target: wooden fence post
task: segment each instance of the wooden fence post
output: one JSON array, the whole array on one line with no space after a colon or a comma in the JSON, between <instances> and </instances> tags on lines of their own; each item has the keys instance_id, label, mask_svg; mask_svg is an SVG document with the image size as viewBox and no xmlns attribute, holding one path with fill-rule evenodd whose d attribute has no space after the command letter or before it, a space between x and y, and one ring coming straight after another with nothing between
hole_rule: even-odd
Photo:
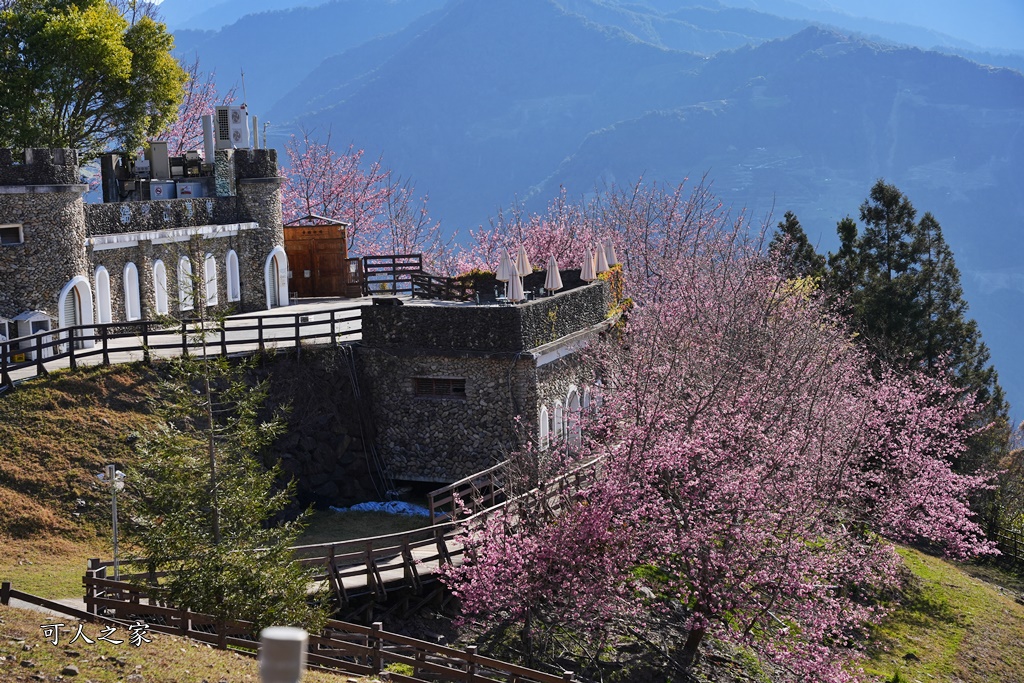
<instances>
[{"instance_id":1,"label":"wooden fence post","mask_svg":"<svg viewBox=\"0 0 1024 683\"><path fill-rule=\"evenodd\" d=\"M10 581L3 581L0 585L0 604L7 605L9 604L11 589L12 585Z\"/></svg>"},{"instance_id":2,"label":"wooden fence post","mask_svg":"<svg viewBox=\"0 0 1024 683\"><path fill-rule=\"evenodd\" d=\"M466 647L467 659L467 683L474 683L477 679L477 664L476 659L478 646L473 645Z\"/></svg>"},{"instance_id":3,"label":"wooden fence post","mask_svg":"<svg viewBox=\"0 0 1024 683\"><path fill-rule=\"evenodd\" d=\"M373 674L380 674L383 668L381 659L382 649L382 645L380 633L382 629L382 622L373 622L371 626L370 641L369 645L373 653L373 657L372 670Z\"/></svg>"},{"instance_id":4,"label":"wooden fence post","mask_svg":"<svg viewBox=\"0 0 1024 683\"><path fill-rule=\"evenodd\" d=\"M68 346L69 356L69 366L71 370L77 370L77 360L75 354L75 328L71 327L68 334L69 342Z\"/></svg>"},{"instance_id":5,"label":"wooden fence post","mask_svg":"<svg viewBox=\"0 0 1024 683\"><path fill-rule=\"evenodd\" d=\"M262 315L257 317L258 325L257 323L258 335L258 348L260 352L265 350L263 330L263 319Z\"/></svg>"},{"instance_id":6,"label":"wooden fence post","mask_svg":"<svg viewBox=\"0 0 1024 683\"><path fill-rule=\"evenodd\" d=\"M143 321L142 324L143 357L143 362L150 365L151 359L148 338L148 331L149 321Z\"/></svg>"},{"instance_id":7,"label":"wooden fence post","mask_svg":"<svg viewBox=\"0 0 1024 683\"><path fill-rule=\"evenodd\" d=\"M105 325L100 328L101 329L102 351L103 349L102 358L103 365L110 365L108 341L109 328Z\"/></svg>"},{"instance_id":8,"label":"wooden fence post","mask_svg":"<svg viewBox=\"0 0 1024 683\"><path fill-rule=\"evenodd\" d=\"M220 324L220 335L221 355L226 357L228 353L226 342L226 334L225 323L222 321Z\"/></svg>"},{"instance_id":9,"label":"wooden fence post","mask_svg":"<svg viewBox=\"0 0 1024 683\"><path fill-rule=\"evenodd\" d=\"M183 357L188 355L187 337L187 322L184 320L182 320L181 325L181 331L182 353Z\"/></svg>"},{"instance_id":10,"label":"wooden fence post","mask_svg":"<svg viewBox=\"0 0 1024 683\"><path fill-rule=\"evenodd\" d=\"M300 315L295 313L294 320L295 342L296 358L299 358L301 354L301 340Z\"/></svg>"},{"instance_id":11,"label":"wooden fence post","mask_svg":"<svg viewBox=\"0 0 1024 683\"><path fill-rule=\"evenodd\" d=\"M336 311L332 310L330 313L330 328L331 346L337 346L337 338L335 332L335 323Z\"/></svg>"}]
</instances>

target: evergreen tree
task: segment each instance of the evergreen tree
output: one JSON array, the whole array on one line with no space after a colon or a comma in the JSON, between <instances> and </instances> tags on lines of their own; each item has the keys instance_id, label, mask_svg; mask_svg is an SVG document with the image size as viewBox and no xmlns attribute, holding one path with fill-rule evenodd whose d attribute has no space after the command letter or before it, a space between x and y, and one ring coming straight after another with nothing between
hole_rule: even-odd
<instances>
[{"instance_id":1,"label":"evergreen tree","mask_svg":"<svg viewBox=\"0 0 1024 683\"><path fill-rule=\"evenodd\" d=\"M805 277L819 278L824 274L826 262L824 257L820 255L810 243L796 215L790 211L786 211L783 221L779 222L777 231L769 245L769 253L778 263L782 274L789 279Z\"/></svg>"},{"instance_id":2,"label":"evergreen tree","mask_svg":"<svg viewBox=\"0 0 1024 683\"><path fill-rule=\"evenodd\" d=\"M206 341L222 332L224 319L211 316L202 297L196 297L193 333L201 343L201 354L170 359L154 410L163 421L162 427L148 431L139 441L140 465L128 473L129 535L150 568L167 573L161 584L164 599L173 605L215 617L218 621L245 620L254 622L258 630L271 625L300 625L313 633L319 631L327 616L321 600L309 596L310 570L296 563L290 550L302 529L302 518L294 522L275 524L271 521L290 503L293 487L280 488L278 468L266 469L258 456L284 429L280 413L266 418L267 383L249 381L255 357L239 362L212 355ZM204 292L203 268L193 268L192 292Z\"/></svg>"},{"instance_id":3,"label":"evergreen tree","mask_svg":"<svg viewBox=\"0 0 1024 683\"><path fill-rule=\"evenodd\" d=\"M316 632L323 624L324 611L308 599L309 571L295 563L290 551L301 529L300 523L269 524L270 520L288 505L292 490L276 486L277 470L267 470L255 456L281 432L281 420L261 422L258 418L266 396L266 386L244 381L248 363L234 364L226 358L200 359L185 357L169 361L168 376L162 383L158 413L165 419L162 427L144 434L139 444L140 466L128 474L131 514L130 536L149 564L168 575L161 582L168 603L213 616L222 621L239 619L256 622L258 629L271 625L298 625Z\"/></svg>"},{"instance_id":4,"label":"evergreen tree","mask_svg":"<svg viewBox=\"0 0 1024 683\"><path fill-rule=\"evenodd\" d=\"M838 224L839 251L829 254L825 288L849 315L853 327L864 342L893 366L949 373L955 385L969 391L985 408L976 418L977 427L994 422L996 428L976 437L958 467L963 471L973 471L985 463L992 465L1004 453L1008 432L1007 405L976 323L968 317L959 274L938 222L929 212L916 222L917 213L909 199L897 188L879 179L860 209L863 233L849 216Z\"/></svg>"}]
</instances>

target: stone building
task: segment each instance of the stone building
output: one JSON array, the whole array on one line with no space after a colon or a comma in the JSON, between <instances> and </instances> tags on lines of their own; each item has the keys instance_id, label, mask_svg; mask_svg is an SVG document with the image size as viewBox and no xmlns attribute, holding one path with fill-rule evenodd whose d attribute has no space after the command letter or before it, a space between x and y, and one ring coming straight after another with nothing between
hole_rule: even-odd
<instances>
[{"instance_id":1,"label":"stone building","mask_svg":"<svg viewBox=\"0 0 1024 683\"><path fill-rule=\"evenodd\" d=\"M543 451L560 435L567 444L579 438L579 415L598 399L596 381L579 359L578 350L608 326L609 294L606 282L598 282L513 306L475 305L471 303L432 303L424 305L375 305L362 308L363 340L359 350L360 364L376 427L376 445L393 479L410 481L452 482L494 465L529 440Z\"/></svg>"},{"instance_id":2,"label":"stone building","mask_svg":"<svg viewBox=\"0 0 1024 683\"><path fill-rule=\"evenodd\" d=\"M88 187L80 182L77 152L69 149L27 149L19 154L0 148L0 319L13 319L31 311L49 318L53 327L121 322L167 315L190 317L198 307L240 311L264 309L288 303L288 267L284 250L280 188L275 149L216 150L214 175L201 179L209 190L188 198L91 204L82 199ZM7 329L7 336L16 336L15 330Z\"/></svg>"}]
</instances>

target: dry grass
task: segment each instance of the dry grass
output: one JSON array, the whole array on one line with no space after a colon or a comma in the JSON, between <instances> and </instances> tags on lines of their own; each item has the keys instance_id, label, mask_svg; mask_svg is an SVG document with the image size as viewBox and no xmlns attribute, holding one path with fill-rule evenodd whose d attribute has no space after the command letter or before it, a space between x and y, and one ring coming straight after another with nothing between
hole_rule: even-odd
<instances>
[{"instance_id":1,"label":"dry grass","mask_svg":"<svg viewBox=\"0 0 1024 683\"><path fill-rule=\"evenodd\" d=\"M151 642L134 646L127 640L125 629L118 629L110 638L126 641L119 645L97 640L101 626L84 623L83 634L97 642L88 644L81 640L72 645L66 645L75 634L79 622L66 617L54 617L37 612L0 606L0 681L59 681L66 666L73 665L79 669L76 680L109 683L135 679L147 683L180 683L186 681L260 681L258 665L254 658L236 653L216 650L204 644L164 634L148 633ZM354 675L319 672L307 672L302 680L311 683L342 683L365 680ZM62 630L57 646L44 638L41 624L64 623L69 630ZM71 676L65 674L62 680L72 680Z\"/></svg>"}]
</instances>

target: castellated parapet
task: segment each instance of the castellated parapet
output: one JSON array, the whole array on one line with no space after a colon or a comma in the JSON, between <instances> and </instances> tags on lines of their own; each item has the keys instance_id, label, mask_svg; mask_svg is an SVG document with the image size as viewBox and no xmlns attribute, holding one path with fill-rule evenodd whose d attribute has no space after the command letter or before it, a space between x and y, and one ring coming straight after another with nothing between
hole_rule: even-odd
<instances>
[{"instance_id":1,"label":"castellated parapet","mask_svg":"<svg viewBox=\"0 0 1024 683\"><path fill-rule=\"evenodd\" d=\"M276 150L218 150L216 176L207 185L212 196L94 204L83 201L88 186L81 183L77 152L67 149L0 150L0 316L10 318L29 310L41 310L52 318L54 326L124 321L167 314L190 318L207 300L207 291L197 291L193 301L179 295L179 273L186 274L189 267L201 280L198 290L205 290L209 272L209 299L216 310L255 311L287 303L287 262L284 252L280 189Z\"/></svg>"},{"instance_id":2,"label":"castellated parapet","mask_svg":"<svg viewBox=\"0 0 1024 683\"><path fill-rule=\"evenodd\" d=\"M541 447L542 431L554 442L554 432L578 425L577 414L590 404L596 380L577 354L608 324L609 292L606 282L598 282L515 306L442 305L370 306L362 308L363 341L359 349L360 369L377 427L377 447L392 477L403 480L449 483L494 465L529 442Z\"/></svg>"}]
</instances>

